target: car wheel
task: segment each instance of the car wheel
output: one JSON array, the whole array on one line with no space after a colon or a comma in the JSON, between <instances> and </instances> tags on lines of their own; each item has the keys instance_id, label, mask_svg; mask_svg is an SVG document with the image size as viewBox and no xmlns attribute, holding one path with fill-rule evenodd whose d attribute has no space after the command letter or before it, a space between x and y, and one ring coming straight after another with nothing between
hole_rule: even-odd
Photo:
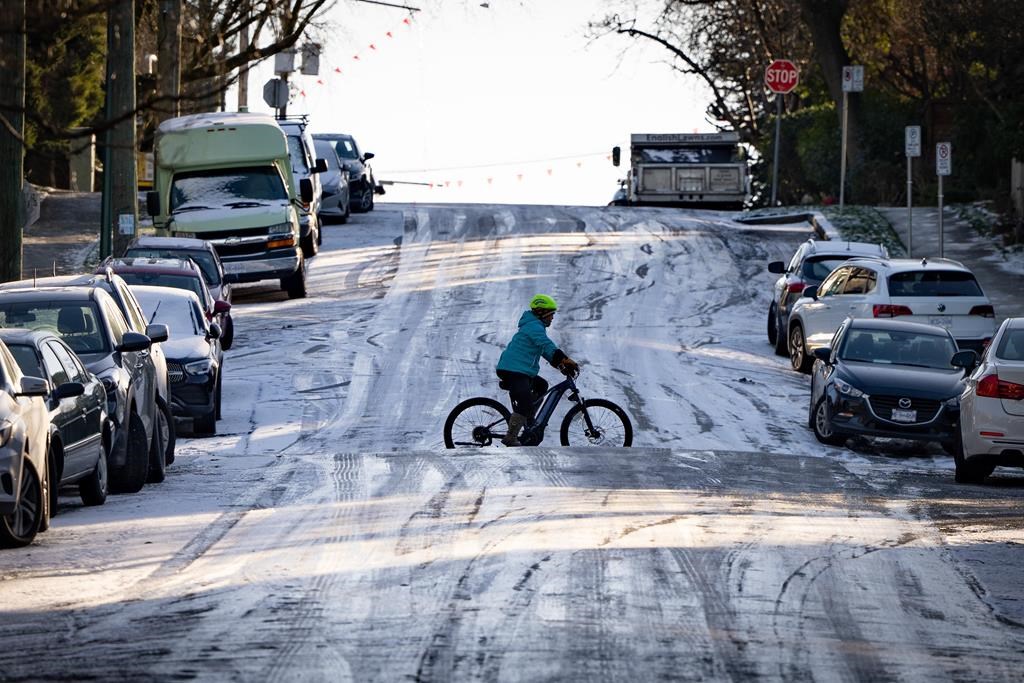
<instances>
[{"instance_id":1,"label":"car wheel","mask_svg":"<svg viewBox=\"0 0 1024 683\"><path fill-rule=\"evenodd\" d=\"M148 476L150 453L150 443L146 437L144 424L138 414L132 411L129 418L127 439L126 444L127 452L124 466L113 469L110 473L110 490L115 493L133 493L139 491L144 485Z\"/></svg>"},{"instance_id":2,"label":"car wheel","mask_svg":"<svg viewBox=\"0 0 1024 683\"><path fill-rule=\"evenodd\" d=\"M306 280L304 264L300 264L299 269L290 276L281 280L281 287L287 292L289 299L305 298L307 294L306 285Z\"/></svg>"},{"instance_id":3,"label":"car wheel","mask_svg":"<svg viewBox=\"0 0 1024 683\"><path fill-rule=\"evenodd\" d=\"M221 403L222 405L222 375L218 373L215 392L215 397L214 401L215 405L215 419L219 420L222 416Z\"/></svg>"},{"instance_id":4,"label":"car wheel","mask_svg":"<svg viewBox=\"0 0 1024 683\"><path fill-rule=\"evenodd\" d=\"M805 373L809 372L811 363L806 352L806 344L804 334L802 328L798 323L794 323L790 327L788 338L789 342L788 350L792 369L798 372Z\"/></svg>"},{"instance_id":5,"label":"car wheel","mask_svg":"<svg viewBox=\"0 0 1024 683\"><path fill-rule=\"evenodd\" d=\"M79 482L79 494L84 505L89 506L104 505L109 492L108 467L108 450L106 446L101 444L99 457L92 473Z\"/></svg>"},{"instance_id":6,"label":"car wheel","mask_svg":"<svg viewBox=\"0 0 1024 683\"><path fill-rule=\"evenodd\" d=\"M25 452L24 456L25 463L19 487L18 503L14 511L7 515L0 516L0 547L21 547L29 545L45 526L44 519L47 515L48 504L46 487Z\"/></svg>"},{"instance_id":7,"label":"car wheel","mask_svg":"<svg viewBox=\"0 0 1024 683\"><path fill-rule=\"evenodd\" d=\"M147 477L147 481L151 483L159 483L165 480L166 474L167 454L173 428L173 421L162 400L157 399L154 414L154 430L151 440L149 458L149 469Z\"/></svg>"},{"instance_id":8,"label":"car wheel","mask_svg":"<svg viewBox=\"0 0 1024 683\"><path fill-rule=\"evenodd\" d=\"M815 436L819 442L832 446L840 446L845 443L846 437L834 432L828 412L828 404L824 396L818 400L814 413L813 429Z\"/></svg>"},{"instance_id":9,"label":"car wheel","mask_svg":"<svg viewBox=\"0 0 1024 683\"><path fill-rule=\"evenodd\" d=\"M233 318L228 314L225 319L225 322L223 332L221 339L221 348L224 350L229 350L233 343L233 336L234 332L233 327Z\"/></svg>"},{"instance_id":10,"label":"car wheel","mask_svg":"<svg viewBox=\"0 0 1024 683\"><path fill-rule=\"evenodd\" d=\"M778 339L778 333L776 320L777 318L777 311L776 306L773 302L769 308L767 320L767 335L769 343L776 346Z\"/></svg>"},{"instance_id":11,"label":"car wheel","mask_svg":"<svg viewBox=\"0 0 1024 683\"><path fill-rule=\"evenodd\" d=\"M318 224L316 236L317 237L316 242L317 247L321 246L323 241L323 231L322 233L323 222L318 220Z\"/></svg>"},{"instance_id":12,"label":"car wheel","mask_svg":"<svg viewBox=\"0 0 1024 683\"><path fill-rule=\"evenodd\" d=\"M350 201L346 201L343 212L339 220L339 224L344 224L348 222L351 212L351 208Z\"/></svg>"},{"instance_id":13,"label":"car wheel","mask_svg":"<svg viewBox=\"0 0 1024 683\"><path fill-rule=\"evenodd\" d=\"M304 258L310 258L314 256L318 253L318 244L314 228L310 226L310 230L306 235L301 238L301 246Z\"/></svg>"},{"instance_id":14,"label":"car wheel","mask_svg":"<svg viewBox=\"0 0 1024 683\"><path fill-rule=\"evenodd\" d=\"M372 186L367 184L367 187L359 193L358 208L359 212L368 212L372 210L374 205L373 191Z\"/></svg>"},{"instance_id":15,"label":"car wheel","mask_svg":"<svg viewBox=\"0 0 1024 683\"><path fill-rule=\"evenodd\" d=\"M216 411L214 408L209 413L193 418L193 430L196 434L207 435L214 435L216 432Z\"/></svg>"}]
</instances>

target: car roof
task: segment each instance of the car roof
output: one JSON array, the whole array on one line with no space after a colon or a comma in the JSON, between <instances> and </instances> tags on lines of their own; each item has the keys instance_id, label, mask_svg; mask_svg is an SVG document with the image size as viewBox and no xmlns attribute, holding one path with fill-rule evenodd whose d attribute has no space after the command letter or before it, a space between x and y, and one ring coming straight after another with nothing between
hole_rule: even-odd
<instances>
[{"instance_id":1,"label":"car roof","mask_svg":"<svg viewBox=\"0 0 1024 683\"><path fill-rule=\"evenodd\" d=\"M5 289L1 300L5 302L14 300L21 301L39 301L43 300L68 301L77 301L90 300L97 296L98 288L87 286L68 286L64 287L32 287ZM103 291L102 296L110 296Z\"/></svg>"},{"instance_id":2,"label":"car roof","mask_svg":"<svg viewBox=\"0 0 1024 683\"><path fill-rule=\"evenodd\" d=\"M939 334L946 333L948 337L948 331L944 328L922 323L883 318L852 318L850 324L850 329L870 329L915 332L931 334Z\"/></svg>"},{"instance_id":3,"label":"car roof","mask_svg":"<svg viewBox=\"0 0 1024 683\"><path fill-rule=\"evenodd\" d=\"M127 249L137 248L170 248L183 250L212 251L212 245L208 242L204 240L192 238L148 236L141 236L129 243Z\"/></svg>"},{"instance_id":4,"label":"car roof","mask_svg":"<svg viewBox=\"0 0 1024 683\"><path fill-rule=\"evenodd\" d=\"M854 257L844 263L852 263L856 262L873 263L893 273L899 272L918 271L924 269L947 271L955 271L971 273L970 269L958 261L944 258L930 258L926 257L921 259L899 258L886 258Z\"/></svg>"},{"instance_id":5,"label":"car roof","mask_svg":"<svg viewBox=\"0 0 1024 683\"><path fill-rule=\"evenodd\" d=\"M54 333L48 330L44 329L31 330L23 328L0 328L0 340L9 345L14 344L30 344L38 346L43 341L47 339L60 339Z\"/></svg>"},{"instance_id":6,"label":"car roof","mask_svg":"<svg viewBox=\"0 0 1024 683\"><path fill-rule=\"evenodd\" d=\"M888 257L888 251L883 245L875 243L833 240L817 240L812 238L806 241L807 247L806 256L814 256L821 255L825 256L849 254L854 255L865 255L883 257Z\"/></svg>"},{"instance_id":7,"label":"car roof","mask_svg":"<svg viewBox=\"0 0 1024 683\"><path fill-rule=\"evenodd\" d=\"M129 285L129 289L135 294L150 295L169 300L177 299L184 300L192 300L202 308L202 304L196 294L189 290L158 286L144 285Z\"/></svg>"},{"instance_id":8,"label":"car roof","mask_svg":"<svg viewBox=\"0 0 1024 683\"><path fill-rule=\"evenodd\" d=\"M1007 329L1024 329L1024 317L1018 317L1014 318L1007 318Z\"/></svg>"},{"instance_id":9,"label":"car roof","mask_svg":"<svg viewBox=\"0 0 1024 683\"><path fill-rule=\"evenodd\" d=\"M110 266L115 272L144 272L166 274L185 274L201 276L198 267L189 259L185 259L150 257L127 257L111 260L103 265Z\"/></svg>"},{"instance_id":10,"label":"car roof","mask_svg":"<svg viewBox=\"0 0 1024 683\"><path fill-rule=\"evenodd\" d=\"M314 133L313 136L314 139L330 140L353 139L353 136L349 134L337 133Z\"/></svg>"}]
</instances>

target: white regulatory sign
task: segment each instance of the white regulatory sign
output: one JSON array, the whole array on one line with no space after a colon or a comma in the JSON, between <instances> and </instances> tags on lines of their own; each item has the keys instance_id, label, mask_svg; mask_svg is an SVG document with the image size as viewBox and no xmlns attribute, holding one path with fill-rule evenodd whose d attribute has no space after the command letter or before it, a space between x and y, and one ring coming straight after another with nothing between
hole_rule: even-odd
<instances>
[{"instance_id":1,"label":"white regulatory sign","mask_svg":"<svg viewBox=\"0 0 1024 683\"><path fill-rule=\"evenodd\" d=\"M118 223L119 233L123 235L131 235L135 234L135 217L131 214L118 214Z\"/></svg>"},{"instance_id":2,"label":"white regulatory sign","mask_svg":"<svg viewBox=\"0 0 1024 683\"><path fill-rule=\"evenodd\" d=\"M936 144L936 174L942 176L947 176L951 175L952 165L952 160L951 143L947 142L941 142Z\"/></svg>"},{"instance_id":3,"label":"white regulatory sign","mask_svg":"<svg viewBox=\"0 0 1024 683\"><path fill-rule=\"evenodd\" d=\"M905 155L908 157L921 157L921 126L907 126L905 129Z\"/></svg>"},{"instance_id":4,"label":"white regulatory sign","mask_svg":"<svg viewBox=\"0 0 1024 683\"><path fill-rule=\"evenodd\" d=\"M864 88L864 67L861 65L843 66L842 79L842 90L846 92L861 92Z\"/></svg>"}]
</instances>

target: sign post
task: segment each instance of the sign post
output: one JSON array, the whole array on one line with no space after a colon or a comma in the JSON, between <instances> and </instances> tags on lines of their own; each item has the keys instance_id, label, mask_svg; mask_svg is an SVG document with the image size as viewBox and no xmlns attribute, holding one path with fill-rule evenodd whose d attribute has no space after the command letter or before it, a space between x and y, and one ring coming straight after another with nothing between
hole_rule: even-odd
<instances>
[{"instance_id":1,"label":"sign post","mask_svg":"<svg viewBox=\"0 0 1024 683\"><path fill-rule=\"evenodd\" d=\"M848 102L848 92L862 92L864 85L864 67L859 65L843 66L842 77L842 90L843 94L842 109L841 171L839 207L840 213L843 211L845 195L845 183L847 148Z\"/></svg>"},{"instance_id":2,"label":"sign post","mask_svg":"<svg viewBox=\"0 0 1024 683\"><path fill-rule=\"evenodd\" d=\"M775 207L777 200L777 184L781 121L782 111L782 95L791 92L799 82L799 71L792 61L785 59L776 59L765 70L765 82L768 88L775 94L776 104L776 125L774 147L771 198L771 206Z\"/></svg>"},{"instance_id":3,"label":"sign post","mask_svg":"<svg viewBox=\"0 0 1024 683\"><path fill-rule=\"evenodd\" d=\"M913 254L912 235L913 237L912 220L912 159L921 155L921 126L907 126L905 129L905 153L907 160L907 201L908 221L907 256L911 258Z\"/></svg>"},{"instance_id":4,"label":"sign post","mask_svg":"<svg viewBox=\"0 0 1024 683\"><path fill-rule=\"evenodd\" d=\"M944 234L943 211L943 178L951 174L952 164L951 142L941 142L936 144L936 171L938 178L938 214L939 248L939 258L944 257Z\"/></svg>"}]
</instances>

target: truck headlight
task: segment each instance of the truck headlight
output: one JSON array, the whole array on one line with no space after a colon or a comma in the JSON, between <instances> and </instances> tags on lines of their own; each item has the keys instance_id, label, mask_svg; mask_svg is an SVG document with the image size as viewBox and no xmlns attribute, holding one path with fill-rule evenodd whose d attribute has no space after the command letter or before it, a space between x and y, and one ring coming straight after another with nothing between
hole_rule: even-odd
<instances>
[{"instance_id":1,"label":"truck headlight","mask_svg":"<svg viewBox=\"0 0 1024 683\"><path fill-rule=\"evenodd\" d=\"M293 231L293 225L289 222L279 223L268 226L267 231L268 235L272 237L283 235L290 235Z\"/></svg>"}]
</instances>

